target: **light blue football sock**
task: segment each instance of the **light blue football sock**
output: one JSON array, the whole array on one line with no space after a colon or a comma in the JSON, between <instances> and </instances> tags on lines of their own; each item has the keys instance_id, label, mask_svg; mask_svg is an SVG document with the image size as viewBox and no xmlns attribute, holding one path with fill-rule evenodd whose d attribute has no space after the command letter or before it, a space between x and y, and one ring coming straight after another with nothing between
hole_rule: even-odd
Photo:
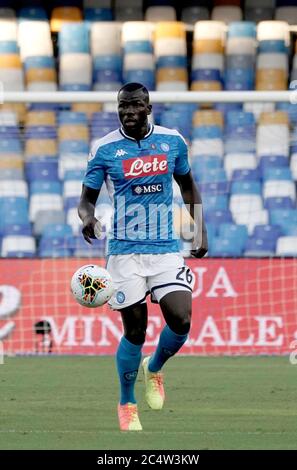
<instances>
[{"instance_id":1,"label":"light blue football sock","mask_svg":"<svg viewBox=\"0 0 297 470\"><path fill-rule=\"evenodd\" d=\"M157 348L155 352L152 356L148 364L148 368L150 372L155 372L159 371L167 360L172 356L178 352L188 338L188 334L180 335L174 332L166 325L162 331L159 340Z\"/></svg>"},{"instance_id":2,"label":"light blue football sock","mask_svg":"<svg viewBox=\"0 0 297 470\"><path fill-rule=\"evenodd\" d=\"M128 403L136 403L134 392L134 388L138 372L139 367L141 360L141 350L143 345L135 345L129 341L123 336L121 339L117 352L116 357L117 368L120 381L120 404L122 405Z\"/></svg>"}]
</instances>

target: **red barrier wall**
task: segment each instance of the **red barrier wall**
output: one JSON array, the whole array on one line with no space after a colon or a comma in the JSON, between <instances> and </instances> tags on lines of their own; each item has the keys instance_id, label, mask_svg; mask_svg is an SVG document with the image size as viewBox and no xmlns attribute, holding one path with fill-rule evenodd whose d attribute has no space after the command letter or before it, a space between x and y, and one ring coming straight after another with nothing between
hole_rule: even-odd
<instances>
[{"instance_id":1,"label":"red barrier wall","mask_svg":"<svg viewBox=\"0 0 297 470\"><path fill-rule=\"evenodd\" d=\"M297 259L274 259L269 260L245 259L236 260L220 259L206 259L200 260L190 259L188 263L197 276L193 297L193 319L190 337L181 352L187 354L282 354L290 352L290 345L297 337ZM4 260L0 261L0 336L6 353L34 353L38 337L35 333L33 326L35 322L46 318L52 325L53 353L80 354L114 354L121 335L121 326L120 315L106 306L96 310L83 308L75 302L70 291L70 280L73 273L78 267L90 261L85 259L41 260ZM150 315L145 348L146 353L154 350L163 322L158 305L149 304ZM95 261L104 266L105 260Z\"/></svg>"}]
</instances>

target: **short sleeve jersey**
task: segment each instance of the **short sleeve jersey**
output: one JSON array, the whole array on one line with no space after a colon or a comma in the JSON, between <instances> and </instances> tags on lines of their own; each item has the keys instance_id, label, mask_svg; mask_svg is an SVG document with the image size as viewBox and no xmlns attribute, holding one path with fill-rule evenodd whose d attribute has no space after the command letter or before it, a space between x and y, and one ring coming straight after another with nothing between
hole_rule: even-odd
<instances>
[{"instance_id":1,"label":"short sleeve jersey","mask_svg":"<svg viewBox=\"0 0 297 470\"><path fill-rule=\"evenodd\" d=\"M148 134L141 140L137 141L124 133L123 128L113 131L93 144L89 157L87 170L83 182L85 186L99 190L105 180L113 206L114 212L108 244L108 254L119 254L140 253L155 254L175 252L179 251L178 241L173 228L172 204L173 200L173 174L182 175L187 174L190 170L188 160L188 151L186 142L178 131L159 126L151 125Z\"/></svg>"}]
</instances>

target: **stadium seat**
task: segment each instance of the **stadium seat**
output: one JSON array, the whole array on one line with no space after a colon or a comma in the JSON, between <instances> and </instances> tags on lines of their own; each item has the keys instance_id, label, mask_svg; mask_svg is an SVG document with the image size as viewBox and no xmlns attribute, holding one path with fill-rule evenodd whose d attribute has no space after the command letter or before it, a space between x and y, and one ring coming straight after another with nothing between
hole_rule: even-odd
<instances>
[{"instance_id":1,"label":"stadium seat","mask_svg":"<svg viewBox=\"0 0 297 470\"><path fill-rule=\"evenodd\" d=\"M183 7L181 14L181 19L184 23L189 24L194 24L198 21L207 20L209 20L209 12L207 8L203 6L191 6L187 7Z\"/></svg>"},{"instance_id":2,"label":"stadium seat","mask_svg":"<svg viewBox=\"0 0 297 470\"><path fill-rule=\"evenodd\" d=\"M145 16L145 20L150 22L171 21L175 21L176 19L176 12L173 6L151 6L146 9Z\"/></svg>"},{"instance_id":3,"label":"stadium seat","mask_svg":"<svg viewBox=\"0 0 297 470\"><path fill-rule=\"evenodd\" d=\"M244 253L246 257L273 257L275 254L275 241L273 240L269 240L269 241L261 238L251 237L247 240L247 241Z\"/></svg>"},{"instance_id":4,"label":"stadium seat","mask_svg":"<svg viewBox=\"0 0 297 470\"><path fill-rule=\"evenodd\" d=\"M239 212L237 211L233 215L234 220L237 224L242 225L246 225L250 236L253 232L254 228L257 225L267 225L269 221L269 215L267 210L263 209L264 210L258 210L254 212L252 211Z\"/></svg>"},{"instance_id":5,"label":"stadium seat","mask_svg":"<svg viewBox=\"0 0 297 470\"><path fill-rule=\"evenodd\" d=\"M243 250L241 243L237 243L236 237L233 239L221 237L218 237L213 239L210 245L209 256L216 257L241 257Z\"/></svg>"},{"instance_id":6,"label":"stadium seat","mask_svg":"<svg viewBox=\"0 0 297 470\"><path fill-rule=\"evenodd\" d=\"M20 48L20 54L23 61L29 57L38 56L53 56L53 45L51 39L50 29L48 21L24 20L19 23L18 32L18 41Z\"/></svg>"},{"instance_id":7,"label":"stadium seat","mask_svg":"<svg viewBox=\"0 0 297 470\"><path fill-rule=\"evenodd\" d=\"M155 60L153 54L153 30L150 23L133 21L128 21L123 24L122 31L122 43L124 51L123 60L123 76L125 81L138 81L144 84L149 90L154 89L154 76Z\"/></svg>"},{"instance_id":8,"label":"stadium seat","mask_svg":"<svg viewBox=\"0 0 297 470\"><path fill-rule=\"evenodd\" d=\"M61 194L51 194L47 193L43 194L38 194L34 194L30 197L29 210L29 216L31 221L34 222L37 220L37 216L39 211L46 211L44 210L53 211L51 210L60 211L63 209L63 202Z\"/></svg>"},{"instance_id":9,"label":"stadium seat","mask_svg":"<svg viewBox=\"0 0 297 470\"><path fill-rule=\"evenodd\" d=\"M238 225L230 223L224 223L219 226L218 233L219 238L224 238L234 242L237 246L237 250L240 246L242 250L243 249L246 243L248 237L248 233L247 229L245 225Z\"/></svg>"},{"instance_id":10,"label":"stadium seat","mask_svg":"<svg viewBox=\"0 0 297 470\"><path fill-rule=\"evenodd\" d=\"M233 172L236 170L240 170L249 169L253 170L257 168L257 161L256 156L252 153L229 153L225 155L224 161L224 165L228 179L233 179Z\"/></svg>"},{"instance_id":11,"label":"stadium seat","mask_svg":"<svg viewBox=\"0 0 297 470\"><path fill-rule=\"evenodd\" d=\"M294 201L289 197L269 197L265 199L264 204L265 208L269 210L282 209L293 209L294 207Z\"/></svg>"},{"instance_id":12,"label":"stadium seat","mask_svg":"<svg viewBox=\"0 0 297 470\"><path fill-rule=\"evenodd\" d=\"M28 197L28 187L26 181L22 180L0 180L0 197Z\"/></svg>"},{"instance_id":13,"label":"stadium seat","mask_svg":"<svg viewBox=\"0 0 297 470\"><path fill-rule=\"evenodd\" d=\"M64 238L53 238L47 237L45 238L42 236L39 243L38 252L39 257L44 258L62 258L71 256L72 253L71 250L66 247L66 242Z\"/></svg>"},{"instance_id":14,"label":"stadium seat","mask_svg":"<svg viewBox=\"0 0 297 470\"><path fill-rule=\"evenodd\" d=\"M281 227L277 225L272 225L266 224L268 225L256 225L254 228L253 234L252 234L254 238L256 238L264 240L271 240L275 242L280 237L282 233Z\"/></svg>"},{"instance_id":15,"label":"stadium seat","mask_svg":"<svg viewBox=\"0 0 297 470\"><path fill-rule=\"evenodd\" d=\"M53 8L50 23L50 27L52 32L59 32L65 23L74 22L78 22L82 21L82 14L80 9L74 6L65 7L57 7Z\"/></svg>"},{"instance_id":16,"label":"stadium seat","mask_svg":"<svg viewBox=\"0 0 297 470\"><path fill-rule=\"evenodd\" d=\"M65 214L63 210L48 210L44 209L46 210L39 210L38 212L38 216L34 222L33 229L34 235L36 236L40 236L44 230L44 226L45 227L50 224L53 225L64 225L65 221Z\"/></svg>"},{"instance_id":17,"label":"stadium seat","mask_svg":"<svg viewBox=\"0 0 297 470\"><path fill-rule=\"evenodd\" d=\"M115 16L115 20L120 22L142 20L143 18L143 0L125 0L124 5L121 0L115 0L114 9Z\"/></svg>"},{"instance_id":18,"label":"stadium seat","mask_svg":"<svg viewBox=\"0 0 297 470\"><path fill-rule=\"evenodd\" d=\"M297 255L297 236L283 236L285 237L280 237L277 241L276 252L277 256L289 256L296 257Z\"/></svg>"},{"instance_id":19,"label":"stadium seat","mask_svg":"<svg viewBox=\"0 0 297 470\"><path fill-rule=\"evenodd\" d=\"M293 181L279 180L268 180L270 181L265 181L263 184L263 195L264 199L265 199L269 197L290 197L294 202L296 199L296 189L295 185Z\"/></svg>"},{"instance_id":20,"label":"stadium seat","mask_svg":"<svg viewBox=\"0 0 297 470\"><path fill-rule=\"evenodd\" d=\"M273 225L278 225L280 226L282 230L282 234L286 235L287 233L291 231L291 227L297 225L297 212L296 208L292 208L294 209L274 209L269 212L270 220L270 224Z\"/></svg>"},{"instance_id":21,"label":"stadium seat","mask_svg":"<svg viewBox=\"0 0 297 470\"><path fill-rule=\"evenodd\" d=\"M94 257L104 257L106 254L106 247L105 249L106 241L104 240L97 240L97 239L93 241L92 245L88 244L83 238L82 236L76 236L78 237L73 237L67 240L66 245L72 250L73 256L78 257L85 257L89 258Z\"/></svg>"},{"instance_id":22,"label":"stadium seat","mask_svg":"<svg viewBox=\"0 0 297 470\"><path fill-rule=\"evenodd\" d=\"M34 257L36 252L36 245L35 238L31 236L19 235L12 235L3 237L2 244L1 253L1 257Z\"/></svg>"}]
</instances>

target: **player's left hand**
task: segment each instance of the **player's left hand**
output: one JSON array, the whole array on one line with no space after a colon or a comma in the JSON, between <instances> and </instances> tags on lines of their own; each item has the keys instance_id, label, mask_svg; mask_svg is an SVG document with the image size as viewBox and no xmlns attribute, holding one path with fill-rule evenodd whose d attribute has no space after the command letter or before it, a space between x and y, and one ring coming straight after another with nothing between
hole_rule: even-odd
<instances>
[{"instance_id":1,"label":"player's left hand","mask_svg":"<svg viewBox=\"0 0 297 470\"><path fill-rule=\"evenodd\" d=\"M194 238L192 245L191 255L197 258L203 258L208 251L208 245L207 234L206 230L203 230L201 236L196 235Z\"/></svg>"},{"instance_id":2,"label":"player's left hand","mask_svg":"<svg viewBox=\"0 0 297 470\"><path fill-rule=\"evenodd\" d=\"M83 225L82 232L84 239L90 244L92 244L91 238L92 239L98 238L99 239L102 233L102 229L100 221L95 217L92 215L86 217L83 221Z\"/></svg>"}]
</instances>

